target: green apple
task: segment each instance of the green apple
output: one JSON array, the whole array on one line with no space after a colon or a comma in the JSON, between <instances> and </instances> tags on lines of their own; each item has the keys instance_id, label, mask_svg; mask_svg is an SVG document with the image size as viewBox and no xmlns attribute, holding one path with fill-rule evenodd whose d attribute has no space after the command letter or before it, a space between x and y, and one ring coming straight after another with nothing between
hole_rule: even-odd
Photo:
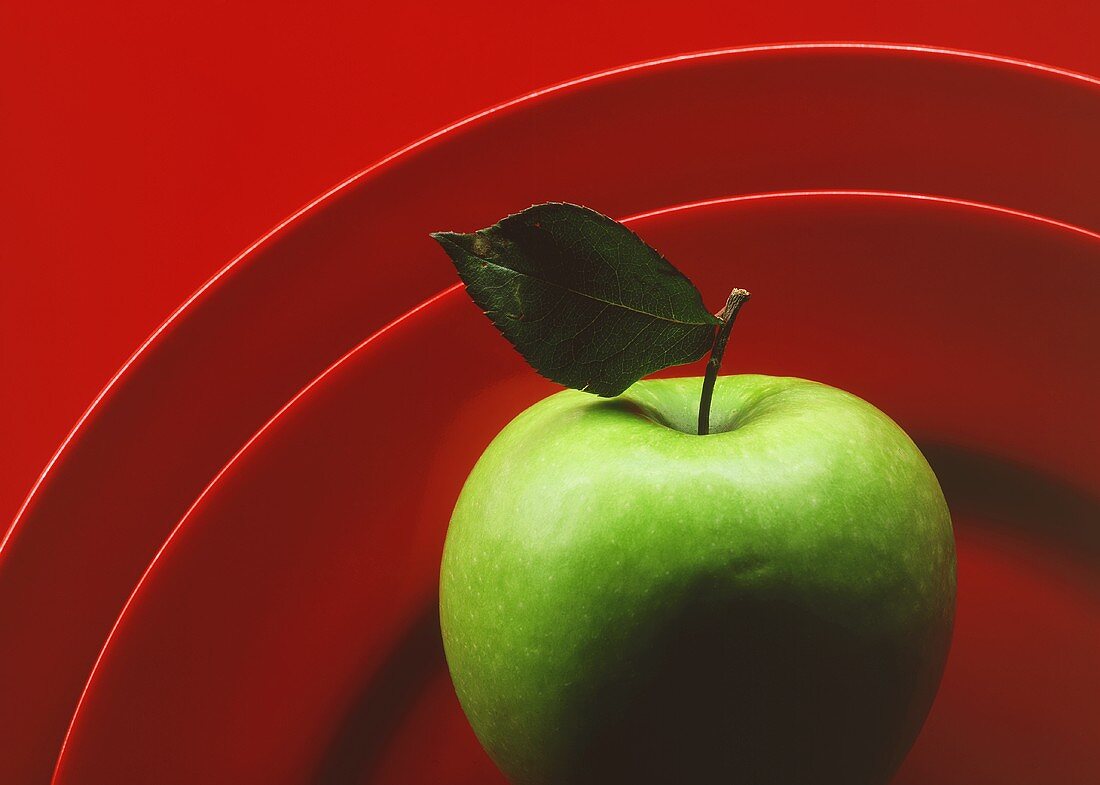
<instances>
[{"instance_id":1,"label":"green apple","mask_svg":"<svg viewBox=\"0 0 1100 785\"><path fill-rule=\"evenodd\" d=\"M696 435L700 378L640 381L616 399L602 399L570 389L549 397L522 413L497 436L474 468L453 511L442 564L440 594L442 635L457 695L481 743L515 785L738 783L746 785L876 785L887 782L912 744L933 701L949 648L955 601L955 556L950 516L936 478L916 446L892 420L869 404L839 389L799 379L746 375L720 378L715 391L709 436Z\"/></svg>"}]
</instances>

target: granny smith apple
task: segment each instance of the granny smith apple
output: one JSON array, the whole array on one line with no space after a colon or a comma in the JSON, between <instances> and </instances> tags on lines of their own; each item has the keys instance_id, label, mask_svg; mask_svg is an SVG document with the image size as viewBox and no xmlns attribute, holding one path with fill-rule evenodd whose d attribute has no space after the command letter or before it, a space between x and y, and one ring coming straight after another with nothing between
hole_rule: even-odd
<instances>
[{"instance_id":1,"label":"granny smith apple","mask_svg":"<svg viewBox=\"0 0 1100 785\"><path fill-rule=\"evenodd\" d=\"M442 565L440 592L442 633L453 682L472 727L489 754L514 785L573 785L579 783L737 783L743 785L876 785L888 782L917 735L937 690L951 638L956 584L952 522L937 480L916 446L892 420L865 401L835 388L799 379L742 374L717 380L708 436L697 436L700 378L641 381L610 400L567 389L525 410L494 439L469 476L450 521Z\"/></svg>"}]
</instances>

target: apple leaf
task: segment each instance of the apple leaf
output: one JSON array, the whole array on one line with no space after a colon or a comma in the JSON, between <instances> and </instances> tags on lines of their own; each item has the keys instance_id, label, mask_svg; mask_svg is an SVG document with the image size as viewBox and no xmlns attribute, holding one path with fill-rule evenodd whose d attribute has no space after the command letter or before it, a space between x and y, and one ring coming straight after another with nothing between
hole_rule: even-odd
<instances>
[{"instance_id":1,"label":"apple leaf","mask_svg":"<svg viewBox=\"0 0 1100 785\"><path fill-rule=\"evenodd\" d=\"M472 299L536 371L559 384L606 397L616 396L640 378L660 369L700 359L712 346L719 319L707 310L695 285L627 227L591 209L567 203L548 203L530 207L487 228L468 234L441 232L431 235L450 256Z\"/></svg>"}]
</instances>

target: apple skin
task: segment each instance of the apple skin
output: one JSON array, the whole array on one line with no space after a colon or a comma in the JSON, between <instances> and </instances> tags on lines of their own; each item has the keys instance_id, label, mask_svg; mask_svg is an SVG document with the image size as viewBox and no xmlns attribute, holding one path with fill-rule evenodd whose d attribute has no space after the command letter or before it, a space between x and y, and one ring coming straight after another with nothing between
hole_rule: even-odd
<instances>
[{"instance_id":1,"label":"apple skin","mask_svg":"<svg viewBox=\"0 0 1100 785\"><path fill-rule=\"evenodd\" d=\"M917 736L938 687L950 642L956 591L954 539L948 509L934 473L910 438L889 417L850 393L802 379L746 375L718 379L708 437L695 435L700 378L641 381L613 400L567 389L538 403L515 418L489 445L462 489L448 531L441 569L441 627L449 669L462 707L484 748L514 785L574 785L582 783L738 783L746 785L877 785L888 782Z\"/></svg>"}]
</instances>

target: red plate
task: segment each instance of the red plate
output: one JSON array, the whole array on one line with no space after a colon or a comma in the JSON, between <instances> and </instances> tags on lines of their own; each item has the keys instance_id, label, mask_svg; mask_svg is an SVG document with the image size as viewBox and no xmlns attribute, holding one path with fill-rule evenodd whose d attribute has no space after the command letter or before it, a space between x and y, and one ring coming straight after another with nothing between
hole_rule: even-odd
<instances>
[{"instance_id":1,"label":"red plate","mask_svg":"<svg viewBox=\"0 0 1100 785\"><path fill-rule=\"evenodd\" d=\"M938 193L999 203L1100 229L1100 201L1086 198L1100 178L1100 83L1087 77L982 55L900 46L831 44L759 47L679 57L608 72L525 97L441 132L341 185L267 236L209 283L153 335L94 403L43 475L0 552L0 690L6 709L0 717L7 752L0 760L0 782L34 781L45 777L96 652L144 567L184 511L224 463L293 393L365 336L454 279L452 271L425 235L431 229L481 226L528 203L553 198L583 202L614 215L726 194L801 188L874 188Z\"/></svg>"},{"instance_id":2,"label":"red plate","mask_svg":"<svg viewBox=\"0 0 1100 785\"><path fill-rule=\"evenodd\" d=\"M880 405L920 439L944 483L960 532L960 594L957 637L940 701L902 779L907 783L1083 784L1100 777L1092 731L1100 725L1100 584L1097 572L1096 501L1080 490L1098 487L1100 421L1091 415L1100 385L1093 339L1100 325L1093 299L1100 286L1100 236L989 208L918 197L831 193L742 199L654 214L633 226L692 276L715 307L733 284L751 288L755 298L738 323L728 364L732 369L807 376L844 387ZM78 710L54 781L59 785L123 782L485 782L495 777L460 715L444 671L433 612L440 546L451 507L468 469L492 436L519 410L555 388L529 370L458 289L451 289L359 347L298 396L242 450L192 508L145 575L110 638Z\"/></svg>"}]
</instances>

